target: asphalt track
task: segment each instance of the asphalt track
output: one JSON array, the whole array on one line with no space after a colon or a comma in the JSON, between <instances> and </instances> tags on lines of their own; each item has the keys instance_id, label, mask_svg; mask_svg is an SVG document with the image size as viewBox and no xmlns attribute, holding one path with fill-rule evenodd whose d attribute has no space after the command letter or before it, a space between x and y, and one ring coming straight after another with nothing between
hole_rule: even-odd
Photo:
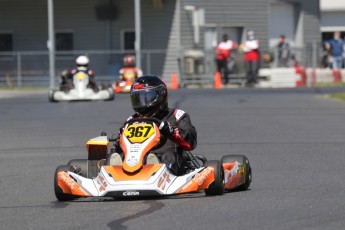
<instances>
[{"instance_id":1,"label":"asphalt track","mask_svg":"<svg viewBox=\"0 0 345 230\"><path fill-rule=\"evenodd\" d=\"M114 102L48 103L46 92L1 99L0 106L0 229L214 229L345 229L345 184L344 177L345 155L345 103L326 98L322 95L330 91L326 89L232 89L224 90L202 89L184 89L171 92L169 98L171 106L177 106L189 113L198 131L198 146L195 152L205 155L209 159L219 159L226 154L245 154L250 160L253 170L253 181L249 191L228 193L221 196L206 197L203 192L166 198L121 200L105 199L84 199L72 202L57 202L53 190L53 174L58 165L65 164L72 158L86 158L85 141L97 135L103 130L110 134L116 131L131 112L128 95L117 95Z\"/></svg>"}]
</instances>

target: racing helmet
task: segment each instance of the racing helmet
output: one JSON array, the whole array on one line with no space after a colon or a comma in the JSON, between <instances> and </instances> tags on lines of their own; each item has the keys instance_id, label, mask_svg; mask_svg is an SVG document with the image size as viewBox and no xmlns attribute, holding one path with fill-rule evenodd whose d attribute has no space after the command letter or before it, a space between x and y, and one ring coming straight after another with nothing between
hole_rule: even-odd
<instances>
[{"instance_id":1,"label":"racing helmet","mask_svg":"<svg viewBox=\"0 0 345 230\"><path fill-rule=\"evenodd\" d=\"M166 84L162 81L160 77L153 75L145 75L136 79L132 85L130 91L130 95L132 107L139 115L146 116L154 116L157 112L165 110L168 108L168 101L167 103L168 92Z\"/></svg>"},{"instance_id":2,"label":"racing helmet","mask_svg":"<svg viewBox=\"0 0 345 230\"><path fill-rule=\"evenodd\" d=\"M78 57L77 57L76 61L76 65L79 67L80 66L87 67L89 63L89 58L86 56L82 55Z\"/></svg>"},{"instance_id":3,"label":"racing helmet","mask_svg":"<svg viewBox=\"0 0 345 230\"><path fill-rule=\"evenodd\" d=\"M131 54L127 54L123 59L124 65L126 67L134 67L135 65L135 56Z\"/></svg>"}]
</instances>

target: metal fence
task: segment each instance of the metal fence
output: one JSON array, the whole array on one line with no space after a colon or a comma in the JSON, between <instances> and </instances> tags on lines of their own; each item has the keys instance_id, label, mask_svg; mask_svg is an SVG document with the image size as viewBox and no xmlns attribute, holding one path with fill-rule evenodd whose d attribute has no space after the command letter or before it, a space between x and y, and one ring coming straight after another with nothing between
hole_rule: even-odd
<instances>
[{"instance_id":1,"label":"metal fence","mask_svg":"<svg viewBox=\"0 0 345 230\"><path fill-rule=\"evenodd\" d=\"M0 85L15 86L49 86L49 56L48 51L22 51L20 52L0 52ZM59 83L60 78L58 77L63 70L72 68L76 57L80 55L87 55L90 59L90 67L95 71L97 82L102 83L110 83L114 81L118 75L119 70L123 67L123 58L126 53L134 53L134 51L112 50L80 50L82 51L64 52L56 52L56 71L55 86ZM174 71L179 72L182 83L186 84L197 83L201 84L212 82L216 70L215 51L198 50L201 55L195 56L189 56L188 51L180 50L180 58L177 58L178 68ZM288 63L288 67L293 67L296 63L306 67L318 67L322 65L322 47L316 43L312 43L300 48L291 48ZM147 73L162 74L167 51L165 50L141 50L142 58L141 60L143 73ZM233 50L232 55L230 82L236 83L245 77L245 72L244 53L238 50ZM278 49L274 48L266 52L262 52L261 68L274 68L279 67L278 53Z\"/></svg>"},{"instance_id":2,"label":"metal fence","mask_svg":"<svg viewBox=\"0 0 345 230\"><path fill-rule=\"evenodd\" d=\"M31 52L25 51L19 52L4 52L0 53L0 85L17 86L49 86L49 55L48 51ZM74 65L76 57L80 55L87 55L90 59L90 66L95 72L97 82L102 83L110 83L114 81L118 75L119 71L123 66L123 56L129 53L134 53L134 51L118 51L96 50L82 50L84 51L62 52L56 52L56 62L55 85L59 83L60 78L58 77L63 70L72 68ZM166 50L142 50L142 68L144 73L154 73L161 74L165 60Z\"/></svg>"}]
</instances>

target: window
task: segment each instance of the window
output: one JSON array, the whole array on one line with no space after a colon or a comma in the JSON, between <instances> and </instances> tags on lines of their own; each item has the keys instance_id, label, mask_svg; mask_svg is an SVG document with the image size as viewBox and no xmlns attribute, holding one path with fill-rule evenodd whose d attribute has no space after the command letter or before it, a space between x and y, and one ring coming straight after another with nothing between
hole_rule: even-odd
<instances>
[{"instance_id":1,"label":"window","mask_svg":"<svg viewBox=\"0 0 345 230\"><path fill-rule=\"evenodd\" d=\"M123 39L123 49L128 50L134 50L135 48L135 32L133 31L125 31L123 37L124 41Z\"/></svg>"},{"instance_id":2,"label":"window","mask_svg":"<svg viewBox=\"0 0 345 230\"><path fill-rule=\"evenodd\" d=\"M4 52L13 51L13 35L10 33L0 33L0 52Z\"/></svg>"},{"instance_id":3,"label":"window","mask_svg":"<svg viewBox=\"0 0 345 230\"><path fill-rule=\"evenodd\" d=\"M324 43L324 41L333 39L334 34L335 30L334 32L322 32L322 40ZM338 31L341 33L340 37L343 38L345 37L345 31Z\"/></svg>"},{"instance_id":4,"label":"window","mask_svg":"<svg viewBox=\"0 0 345 230\"><path fill-rule=\"evenodd\" d=\"M69 32L58 32L55 37L56 41L56 51L71 51L74 49L73 44L73 33Z\"/></svg>"}]
</instances>

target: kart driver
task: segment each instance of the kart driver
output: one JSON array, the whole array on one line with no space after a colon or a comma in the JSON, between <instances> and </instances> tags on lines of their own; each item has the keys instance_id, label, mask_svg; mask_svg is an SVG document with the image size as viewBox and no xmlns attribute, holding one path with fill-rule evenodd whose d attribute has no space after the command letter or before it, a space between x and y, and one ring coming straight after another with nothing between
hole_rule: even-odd
<instances>
[{"instance_id":1,"label":"kart driver","mask_svg":"<svg viewBox=\"0 0 345 230\"><path fill-rule=\"evenodd\" d=\"M97 85L95 81L95 75L93 70L89 68L89 58L86 56L82 55L78 57L77 57L75 62L76 66L76 67L69 70L70 71L64 70L61 74L61 79L62 79L60 87L63 89L67 88L68 89L72 88L67 84L71 81L73 81L73 77L76 73L81 71L85 73L89 76L89 83L88 87L92 88L96 93L98 90Z\"/></svg>"},{"instance_id":2,"label":"kart driver","mask_svg":"<svg viewBox=\"0 0 345 230\"><path fill-rule=\"evenodd\" d=\"M128 76L136 78L139 77L143 75L143 73L141 69L135 67L136 63L135 62L135 56L131 54L128 54L123 58L124 66L119 72L120 76L119 75L119 80L122 81L131 80L126 78Z\"/></svg>"},{"instance_id":3,"label":"kart driver","mask_svg":"<svg viewBox=\"0 0 345 230\"><path fill-rule=\"evenodd\" d=\"M153 117L161 121L159 128L162 135L167 137L167 141L162 146L148 154L146 162L151 164L158 163L165 163L172 173L176 175L181 175L185 174L185 167L186 161L184 157L184 151L189 151L195 149L197 142L197 133L195 128L192 124L189 116L185 111L175 108L168 108L168 92L167 87L163 81L158 76L150 75L145 75L136 79L133 84L130 91L131 104L135 112L135 114L129 117L127 121L133 118ZM114 147L108 157L110 165L122 165L123 154L118 142L115 142ZM123 130L121 127L119 136Z\"/></svg>"}]
</instances>

